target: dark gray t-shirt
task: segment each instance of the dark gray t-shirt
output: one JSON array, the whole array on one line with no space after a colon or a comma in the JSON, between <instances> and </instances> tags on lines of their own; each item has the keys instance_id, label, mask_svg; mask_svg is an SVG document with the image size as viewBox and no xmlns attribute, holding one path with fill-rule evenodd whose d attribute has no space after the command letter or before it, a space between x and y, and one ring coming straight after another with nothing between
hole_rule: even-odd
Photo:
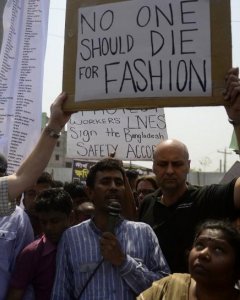
<instances>
[{"instance_id":1,"label":"dark gray t-shirt","mask_svg":"<svg viewBox=\"0 0 240 300\"><path fill-rule=\"evenodd\" d=\"M194 234L197 224L207 219L214 219L225 218L234 219L240 213L235 210L233 198L234 189L236 179L225 185L220 185L216 184L202 187L189 185L187 191L179 198L178 202L171 206L167 207L160 203L160 199L161 193L160 189L146 197L140 209L139 217L140 221L148 223L154 230L158 238L159 243L172 272L180 272L178 273L188 272L187 261L187 255L192 245Z\"/></svg>"}]
</instances>

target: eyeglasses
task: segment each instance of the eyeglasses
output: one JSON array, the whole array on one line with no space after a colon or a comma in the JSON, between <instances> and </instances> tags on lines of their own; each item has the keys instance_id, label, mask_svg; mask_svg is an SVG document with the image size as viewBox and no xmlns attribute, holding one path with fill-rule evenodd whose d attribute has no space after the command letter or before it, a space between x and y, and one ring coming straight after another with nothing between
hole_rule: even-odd
<instances>
[{"instance_id":1,"label":"eyeglasses","mask_svg":"<svg viewBox=\"0 0 240 300\"><path fill-rule=\"evenodd\" d=\"M152 189L142 189L137 191L137 195L143 194L144 196L148 194L152 193L156 190Z\"/></svg>"}]
</instances>

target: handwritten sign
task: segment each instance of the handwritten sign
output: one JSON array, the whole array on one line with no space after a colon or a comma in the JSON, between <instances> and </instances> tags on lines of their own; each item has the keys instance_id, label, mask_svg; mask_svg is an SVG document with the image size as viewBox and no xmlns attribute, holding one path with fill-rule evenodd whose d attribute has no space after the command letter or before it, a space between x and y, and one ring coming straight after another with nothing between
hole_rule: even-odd
<instances>
[{"instance_id":1,"label":"handwritten sign","mask_svg":"<svg viewBox=\"0 0 240 300\"><path fill-rule=\"evenodd\" d=\"M225 73L230 65L229 59L225 60L223 53L215 49L215 35L212 24L221 24L217 6L222 6L222 0L217 1L203 0L174 1L166 0L160 1L156 0L148 1L142 0L122 1L98 5L83 0L74 5L70 0L68 5L72 12L75 7L78 14L75 21L72 13L66 16L72 20L66 23L66 33L64 73L64 87L68 88L76 106L86 108L85 104L91 105L97 109L101 107L155 107L161 104L166 105L166 99L174 99L174 103L166 106L186 104L193 104L193 99L205 99L204 104L212 98L221 95L214 90L219 83L219 77L222 84ZM211 69L223 59L228 65L226 69L221 69L221 73ZM76 41L68 46L69 35L74 36L73 24L76 24ZM229 13L229 1L225 0L224 11L224 16ZM70 72L74 73L70 78L75 82L73 91L69 85L69 78ZM74 69L70 69L72 65L70 57L74 57ZM68 51L66 47L71 47L72 52ZM229 45L228 34L227 36L227 48ZM223 24L229 29L230 24ZM225 54L230 54L226 48ZM212 61L212 56L218 62ZM224 19L221 13L221 21Z\"/></svg>"},{"instance_id":2,"label":"handwritten sign","mask_svg":"<svg viewBox=\"0 0 240 300\"><path fill-rule=\"evenodd\" d=\"M107 157L112 153L116 153L114 157L124 160L151 160L155 146L163 139L167 139L166 123L163 109L158 108L152 109L131 109L109 110L87 111L82 111L72 116L68 124L67 139L67 156L76 159L99 159Z\"/></svg>"},{"instance_id":3,"label":"handwritten sign","mask_svg":"<svg viewBox=\"0 0 240 300\"><path fill-rule=\"evenodd\" d=\"M75 101L94 99L104 99L133 97L196 96L211 96L211 66L209 1L184 1L154 0L146 2L145 0L134 0L123 3L118 3L81 8L78 13L78 42L76 74L76 85Z\"/></svg>"}]
</instances>

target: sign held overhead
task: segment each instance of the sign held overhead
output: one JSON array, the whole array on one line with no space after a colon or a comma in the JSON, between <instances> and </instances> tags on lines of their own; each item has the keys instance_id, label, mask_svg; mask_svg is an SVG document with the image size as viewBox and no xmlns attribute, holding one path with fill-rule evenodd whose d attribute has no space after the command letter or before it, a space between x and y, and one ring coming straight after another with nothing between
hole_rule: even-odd
<instances>
[{"instance_id":1,"label":"sign held overhead","mask_svg":"<svg viewBox=\"0 0 240 300\"><path fill-rule=\"evenodd\" d=\"M231 63L230 1L226 0L213 1L207 0L182 1L154 0L111 1L104 4L100 1L68 0L67 5L65 42L63 89L70 94L71 102L65 108L69 110L127 107L145 107L203 105L222 105L222 89L224 85L224 76ZM226 38L224 44L220 46L220 39L219 30Z\"/></svg>"}]
</instances>

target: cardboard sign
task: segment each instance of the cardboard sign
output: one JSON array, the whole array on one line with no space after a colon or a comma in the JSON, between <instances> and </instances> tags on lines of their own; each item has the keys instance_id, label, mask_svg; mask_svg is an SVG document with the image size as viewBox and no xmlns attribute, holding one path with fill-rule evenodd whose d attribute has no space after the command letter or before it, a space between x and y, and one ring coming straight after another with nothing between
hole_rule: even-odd
<instances>
[{"instance_id":1,"label":"cardboard sign","mask_svg":"<svg viewBox=\"0 0 240 300\"><path fill-rule=\"evenodd\" d=\"M71 100L66 106L66 110L93 109L127 107L147 107L197 105L217 105L222 104L222 90L224 86L224 77L231 64L230 0L190 0L186 1L152 0L113 1L104 3L103 1L67 0L65 41L63 89L67 91Z\"/></svg>"},{"instance_id":2,"label":"cardboard sign","mask_svg":"<svg viewBox=\"0 0 240 300\"><path fill-rule=\"evenodd\" d=\"M113 153L115 153L115 157L122 160L152 160L153 153L155 146L162 140L167 138L166 123L164 113L162 108L156 108L152 109L126 109L112 110L84 111L73 114L67 128L67 157L76 159L93 160L109 157Z\"/></svg>"}]
</instances>

